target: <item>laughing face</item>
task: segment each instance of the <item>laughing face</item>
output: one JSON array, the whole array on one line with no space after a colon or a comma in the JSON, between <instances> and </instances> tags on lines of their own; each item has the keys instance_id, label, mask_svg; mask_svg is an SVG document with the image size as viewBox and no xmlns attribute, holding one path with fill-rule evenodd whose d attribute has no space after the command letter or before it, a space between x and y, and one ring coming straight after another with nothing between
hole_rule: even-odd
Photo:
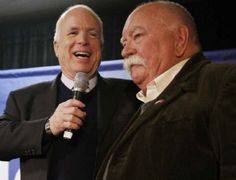
<instances>
[{"instance_id":1,"label":"laughing face","mask_svg":"<svg viewBox=\"0 0 236 180\"><path fill-rule=\"evenodd\" d=\"M91 12L86 9L81 8L77 8L72 10L65 15L62 19L59 25L57 38L54 41L54 49L63 73L70 79L74 79L75 74L78 72L82 72L89 73L90 76L94 75L100 63L101 57L102 42L101 41L101 26L98 20Z\"/></svg>"}]
</instances>

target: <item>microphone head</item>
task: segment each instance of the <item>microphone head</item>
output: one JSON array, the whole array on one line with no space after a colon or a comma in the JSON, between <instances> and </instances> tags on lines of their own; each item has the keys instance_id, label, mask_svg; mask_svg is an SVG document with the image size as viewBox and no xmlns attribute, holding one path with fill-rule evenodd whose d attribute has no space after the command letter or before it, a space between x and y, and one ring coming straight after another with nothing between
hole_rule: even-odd
<instances>
[{"instance_id":1,"label":"microphone head","mask_svg":"<svg viewBox=\"0 0 236 180\"><path fill-rule=\"evenodd\" d=\"M74 91L85 92L88 87L89 83L88 84L89 80L89 74L83 72L80 72L76 73L76 74L74 82L74 87L73 89Z\"/></svg>"}]
</instances>

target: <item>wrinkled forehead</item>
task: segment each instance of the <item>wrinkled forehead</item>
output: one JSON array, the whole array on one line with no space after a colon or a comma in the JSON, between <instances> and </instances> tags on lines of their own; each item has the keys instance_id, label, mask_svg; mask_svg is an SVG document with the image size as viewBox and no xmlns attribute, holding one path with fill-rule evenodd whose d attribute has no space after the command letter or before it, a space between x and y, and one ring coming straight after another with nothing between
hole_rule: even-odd
<instances>
[{"instance_id":1,"label":"wrinkled forehead","mask_svg":"<svg viewBox=\"0 0 236 180\"><path fill-rule=\"evenodd\" d=\"M123 28L122 35L126 35L124 34L131 32L129 31L133 31L135 27L140 26L144 23L142 22L145 22L144 18L142 18L142 15L144 15L144 13L138 13L132 12L134 13L130 14L126 21L124 26Z\"/></svg>"},{"instance_id":2,"label":"wrinkled forehead","mask_svg":"<svg viewBox=\"0 0 236 180\"><path fill-rule=\"evenodd\" d=\"M128 17L123 28L122 35L123 36L125 36L132 33L135 29L143 28L146 29L152 29L153 23L157 23L158 19L156 19L157 15L155 11L154 13L153 11L154 10L146 7L142 7L144 8L139 8L133 11Z\"/></svg>"},{"instance_id":3,"label":"wrinkled forehead","mask_svg":"<svg viewBox=\"0 0 236 180\"><path fill-rule=\"evenodd\" d=\"M73 21L78 23L79 24L88 24L92 26L96 26L96 27L100 28L100 25L98 19L89 11L85 9L81 8L76 8L78 9L74 9L70 11L66 14L65 15L62 20L62 24L63 24L67 22Z\"/></svg>"},{"instance_id":4,"label":"wrinkled forehead","mask_svg":"<svg viewBox=\"0 0 236 180\"><path fill-rule=\"evenodd\" d=\"M145 27L150 30L151 29L152 29L155 27L162 27L170 25L173 22L177 20L177 19L174 15L174 13L170 11L169 7L165 5L156 3L157 4L153 4L141 6L135 9L128 17L125 23L122 33L124 34L129 31L133 31L132 30L134 27L135 26Z\"/></svg>"}]
</instances>

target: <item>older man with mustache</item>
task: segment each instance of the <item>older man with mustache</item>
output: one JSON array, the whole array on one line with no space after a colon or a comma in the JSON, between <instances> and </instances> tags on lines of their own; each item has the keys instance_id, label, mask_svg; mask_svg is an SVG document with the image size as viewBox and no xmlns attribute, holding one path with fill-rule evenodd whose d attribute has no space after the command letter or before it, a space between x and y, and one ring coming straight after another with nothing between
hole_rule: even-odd
<instances>
[{"instance_id":1,"label":"older man with mustache","mask_svg":"<svg viewBox=\"0 0 236 180\"><path fill-rule=\"evenodd\" d=\"M121 42L123 46L122 55L124 59L124 65L129 71L134 82L139 86L140 90L136 97L144 103L133 117L113 144L103 162L97 174L97 180L197 180L223 180L236 179L236 81L236 66L232 64L219 64L210 62L202 53L194 20L188 11L182 5L168 1L155 1L140 5L132 12L126 21L123 31Z\"/></svg>"}]
</instances>

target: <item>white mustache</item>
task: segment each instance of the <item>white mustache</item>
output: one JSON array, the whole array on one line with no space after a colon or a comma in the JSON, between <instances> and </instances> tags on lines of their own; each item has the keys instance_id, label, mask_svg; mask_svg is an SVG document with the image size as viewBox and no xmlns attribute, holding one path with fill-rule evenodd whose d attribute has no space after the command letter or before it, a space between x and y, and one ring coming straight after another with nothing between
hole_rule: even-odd
<instances>
[{"instance_id":1,"label":"white mustache","mask_svg":"<svg viewBox=\"0 0 236 180\"><path fill-rule=\"evenodd\" d=\"M141 65L146 66L143 58L137 55L134 55L130 56L128 58L124 59L123 67L129 72L127 73L131 73L131 66L134 65Z\"/></svg>"}]
</instances>

